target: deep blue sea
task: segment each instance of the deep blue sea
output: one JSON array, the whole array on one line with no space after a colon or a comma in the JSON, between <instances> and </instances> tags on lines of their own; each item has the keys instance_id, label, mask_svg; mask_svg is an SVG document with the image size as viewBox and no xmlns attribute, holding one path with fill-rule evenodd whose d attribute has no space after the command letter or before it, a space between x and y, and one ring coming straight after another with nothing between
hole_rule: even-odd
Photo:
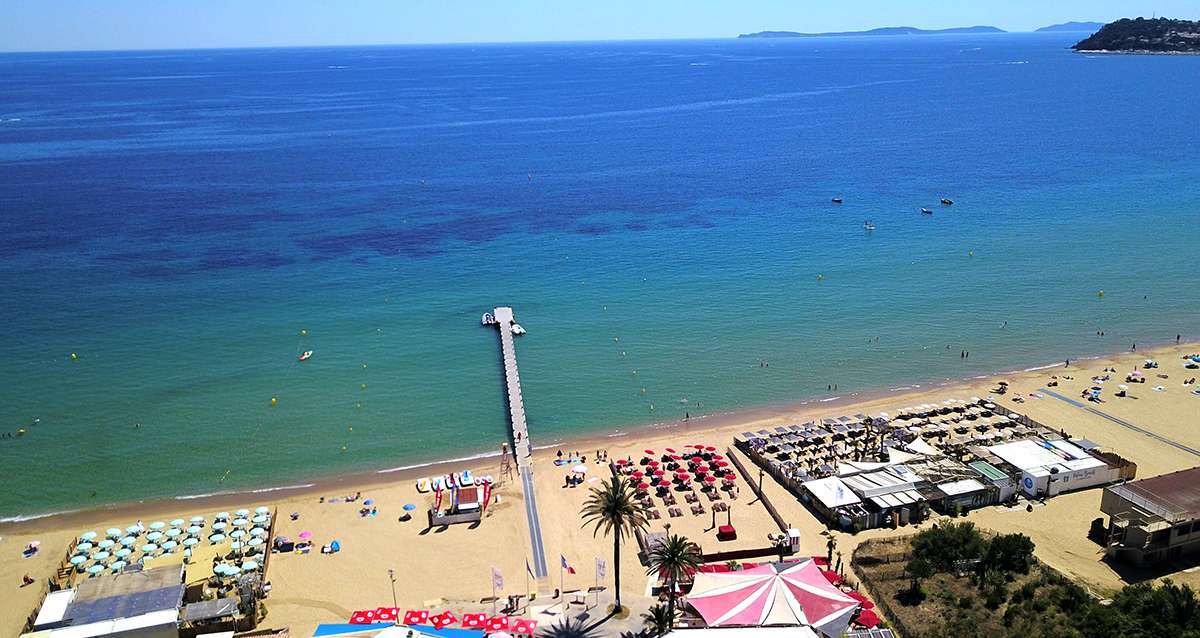
<instances>
[{"instance_id":1,"label":"deep blue sea","mask_svg":"<svg viewBox=\"0 0 1200 638\"><path fill-rule=\"evenodd\" d=\"M821 396L836 382L839 394L1040 364L1200 334L1200 57L1084 56L1066 50L1078 34L1012 35L27 54L0 55L0 427L26 436L0 439L0 518L131 500L300 484L331 474L381 469L495 450L507 434L497 335L478 321L494 305L512 305L528 333L517 346L534 443L664 420Z\"/></svg>"}]
</instances>

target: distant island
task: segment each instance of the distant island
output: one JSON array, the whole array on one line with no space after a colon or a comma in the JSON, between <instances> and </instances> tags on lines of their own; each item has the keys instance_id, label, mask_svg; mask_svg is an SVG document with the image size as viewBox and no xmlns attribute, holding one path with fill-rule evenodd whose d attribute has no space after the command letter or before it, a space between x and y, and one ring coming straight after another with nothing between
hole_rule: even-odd
<instances>
[{"instance_id":1,"label":"distant island","mask_svg":"<svg viewBox=\"0 0 1200 638\"><path fill-rule=\"evenodd\" d=\"M1140 17L1135 19L1123 19L1105 25L1089 37L1075 44L1072 48L1077 51L1084 52L1163 53L1200 53L1200 21L1177 20L1164 18L1146 19Z\"/></svg>"},{"instance_id":2,"label":"distant island","mask_svg":"<svg viewBox=\"0 0 1200 638\"><path fill-rule=\"evenodd\" d=\"M754 33L740 34L738 38L785 38L808 37L861 36L929 35L950 34L974 34L1005 33L1004 30L991 26L976 26L929 30L912 27L901 26L899 27L886 27L860 31L809 33L786 31L762 31Z\"/></svg>"},{"instance_id":3,"label":"distant island","mask_svg":"<svg viewBox=\"0 0 1200 638\"><path fill-rule=\"evenodd\" d=\"M1036 29L1035 32L1085 32L1094 33L1103 27L1106 23L1096 22L1088 22L1072 21L1059 24L1055 24Z\"/></svg>"}]
</instances>

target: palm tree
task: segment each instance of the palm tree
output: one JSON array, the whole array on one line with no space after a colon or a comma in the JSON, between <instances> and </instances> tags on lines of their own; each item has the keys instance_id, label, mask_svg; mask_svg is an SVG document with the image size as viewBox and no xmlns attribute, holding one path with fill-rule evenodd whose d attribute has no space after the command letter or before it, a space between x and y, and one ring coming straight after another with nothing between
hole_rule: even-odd
<instances>
[{"instance_id":1,"label":"palm tree","mask_svg":"<svg viewBox=\"0 0 1200 638\"><path fill-rule=\"evenodd\" d=\"M647 632L650 636L657 637L662 636L670 632L676 619L674 610L659 604L649 607L648 611L642 614L642 619Z\"/></svg>"},{"instance_id":2,"label":"palm tree","mask_svg":"<svg viewBox=\"0 0 1200 638\"><path fill-rule=\"evenodd\" d=\"M589 497L581 511L585 526L594 525L594 536L602 532L613 537L614 545L613 561L615 598L614 613L621 612L620 583L620 547L622 538L646 527L648 523L645 506L636 500L632 486L624 478L616 477L610 480L604 480L599 488L592 488Z\"/></svg>"},{"instance_id":3,"label":"palm tree","mask_svg":"<svg viewBox=\"0 0 1200 638\"><path fill-rule=\"evenodd\" d=\"M668 629L672 628L675 617L676 589L677 583L690 573L695 571L703 562L702 554L697 544L679 535L671 535L651 548L647 556L647 575L659 575L666 583L668 596L666 614L669 624Z\"/></svg>"},{"instance_id":4,"label":"palm tree","mask_svg":"<svg viewBox=\"0 0 1200 638\"><path fill-rule=\"evenodd\" d=\"M592 627L587 626L584 621L564 617L560 622L550 626L543 630L539 634L539 638L596 638L597 635Z\"/></svg>"}]
</instances>

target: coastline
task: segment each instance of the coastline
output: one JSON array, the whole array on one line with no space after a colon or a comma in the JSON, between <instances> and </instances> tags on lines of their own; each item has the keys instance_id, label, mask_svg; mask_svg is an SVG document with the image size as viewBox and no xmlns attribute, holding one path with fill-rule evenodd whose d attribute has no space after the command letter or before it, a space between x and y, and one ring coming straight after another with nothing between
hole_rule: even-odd
<instances>
[{"instance_id":1,"label":"coastline","mask_svg":"<svg viewBox=\"0 0 1200 638\"><path fill-rule=\"evenodd\" d=\"M1163 51L1141 50L1072 50L1076 53L1085 54L1124 55L1146 55L1169 56L1191 56L1200 55L1200 51Z\"/></svg>"},{"instance_id":2,"label":"coastline","mask_svg":"<svg viewBox=\"0 0 1200 638\"><path fill-rule=\"evenodd\" d=\"M315 477L311 481L275 486L261 486L211 493L131 500L92 507L35 514L19 514L0 519L0 534L34 533L74 526L86 527L93 521L123 516L127 518L163 516L182 510L216 510L282 500L391 485L468 468L485 472L500 455L497 450L448 459ZM961 377L916 381L889 388L878 388L751 407L695 416L688 420L674 420L620 426L550 441L533 447L535 458L546 455L548 450L567 448L588 451L606 448L620 440L631 441L672 432L710 432L791 417L812 411L831 412L843 407L882 401L943 388L964 386L994 377L1032 374L1061 366L1061 361ZM1143 351L1148 356L1184 349L1200 350L1200 341L1182 341L1177 344L1155 343ZM1092 361L1130 355L1129 350L1070 357L1072 361Z\"/></svg>"}]
</instances>

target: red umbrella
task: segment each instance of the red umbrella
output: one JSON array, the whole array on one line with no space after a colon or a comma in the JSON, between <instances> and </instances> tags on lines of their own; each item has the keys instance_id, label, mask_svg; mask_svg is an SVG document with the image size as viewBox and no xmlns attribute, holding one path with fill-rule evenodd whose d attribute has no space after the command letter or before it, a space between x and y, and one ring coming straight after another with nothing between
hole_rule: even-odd
<instances>
[{"instance_id":1,"label":"red umbrella","mask_svg":"<svg viewBox=\"0 0 1200 638\"><path fill-rule=\"evenodd\" d=\"M699 474L707 473L710 469L707 464L700 464L694 469Z\"/></svg>"},{"instance_id":2,"label":"red umbrella","mask_svg":"<svg viewBox=\"0 0 1200 638\"><path fill-rule=\"evenodd\" d=\"M724 468L728 466L730 464L726 461L722 460L715 460L714 462L717 467Z\"/></svg>"},{"instance_id":3,"label":"red umbrella","mask_svg":"<svg viewBox=\"0 0 1200 638\"><path fill-rule=\"evenodd\" d=\"M870 610L863 610L859 615L855 622L869 629L875 627L880 624L880 619L877 614Z\"/></svg>"},{"instance_id":4,"label":"red umbrella","mask_svg":"<svg viewBox=\"0 0 1200 638\"><path fill-rule=\"evenodd\" d=\"M485 626L486 613L472 613L470 614L464 614L461 623L462 627L470 629L483 629Z\"/></svg>"},{"instance_id":5,"label":"red umbrella","mask_svg":"<svg viewBox=\"0 0 1200 638\"><path fill-rule=\"evenodd\" d=\"M708 484L711 484L716 482L716 477L711 475L710 475L703 477L703 481Z\"/></svg>"},{"instance_id":6,"label":"red umbrella","mask_svg":"<svg viewBox=\"0 0 1200 638\"><path fill-rule=\"evenodd\" d=\"M435 629L441 629L454 623L459 619L450 611L446 611L439 615L432 617L431 620Z\"/></svg>"},{"instance_id":7,"label":"red umbrella","mask_svg":"<svg viewBox=\"0 0 1200 638\"><path fill-rule=\"evenodd\" d=\"M713 454L712 457L713 460L718 460L716 461L724 460L725 456L718 454Z\"/></svg>"},{"instance_id":8,"label":"red umbrella","mask_svg":"<svg viewBox=\"0 0 1200 638\"><path fill-rule=\"evenodd\" d=\"M647 490L650 486L648 483L642 482L637 485L637 489L643 491Z\"/></svg>"},{"instance_id":9,"label":"red umbrella","mask_svg":"<svg viewBox=\"0 0 1200 638\"><path fill-rule=\"evenodd\" d=\"M723 480L728 483L732 483L736 481L737 476L732 473L730 473L725 476Z\"/></svg>"},{"instance_id":10,"label":"red umbrella","mask_svg":"<svg viewBox=\"0 0 1200 638\"><path fill-rule=\"evenodd\" d=\"M489 632L506 631L509 627L509 616L495 616L488 619L485 624L485 629Z\"/></svg>"},{"instance_id":11,"label":"red umbrella","mask_svg":"<svg viewBox=\"0 0 1200 638\"><path fill-rule=\"evenodd\" d=\"M676 478L682 481L686 481L686 480L690 479L690 474L686 472L676 473Z\"/></svg>"},{"instance_id":12,"label":"red umbrella","mask_svg":"<svg viewBox=\"0 0 1200 638\"><path fill-rule=\"evenodd\" d=\"M666 447L668 448L665 448L665 451L672 454L676 453L676 450L670 447Z\"/></svg>"},{"instance_id":13,"label":"red umbrella","mask_svg":"<svg viewBox=\"0 0 1200 638\"><path fill-rule=\"evenodd\" d=\"M653 450L647 449L643 452L647 455L652 456L656 453Z\"/></svg>"},{"instance_id":14,"label":"red umbrella","mask_svg":"<svg viewBox=\"0 0 1200 638\"><path fill-rule=\"evenodd\" d=\"M677 461L682 460L681 456L677 454L673 454L669 457L673 460Z\"/></svg>"},{"instance_id":15,"label":"red umbrella","mask_svg":"<svg viewBox=\"0 0 1200 638\"><path fill-rule=\"evenodd\" d=\"M408 625L424 625L428 624L430 617L430 612L423 610L408 610L403 617L403 624Z\"/></svg>"},{"instance_id":16,"label":"red umbrella","mask_svg":"<svg viewBox=\"0 0 1200 638\"><path fill-rule=\"evenodd\" d=\"M698 463L703 463L704 459L702 457L698 456L694 456L689 460L693 463L700 464Z\"/></svg>"},{"instance_id":17,"label":"red umbrella","mask_svg":"<svg viewBox=\"0 0 1200 638\"><path fill-rule=\"evenodd\" d=\"M708 446L703 449L708 452L715 452L717 448L713 446Z\"/></svg>"},{"instance_id":18,"label":"red umbrella","mask_svg":"<svg viewBox=\"0 0 1200 638\"><path fill-rule=\"evenodd\" d=\"M698 450L702 450L705 449L705 445L701 444L695 444L690 447L692 447Z\"/></svg>"},{"instance_id":19,"label":"red umbrella","mask_svg":"<svg viewBox=\"0 0 1200 638\"><path fill-rule=\"evenodd\" d=\"M624 466L628 464L628 463L627 459L617 459L615 463L619 466Z\"/></svg>"},{"instance_id":20,"label":"red umbrella","mask_svg":"<svg viewBox=\"0 0 1200 638\"><path fill-rule=\"evenodd\" d=\"M633 472L632 473L632 477L639 480L643 478L644 477L644 473L642 471L638 470Z\"/></svg>"},{"instance_id":21,"label":"red umbrella","mask_svg":"<svg viewBox=\"0 0 1200 638\"><path fill-rule=\"evenodd\" d=\"M656 469L653 473L654 476L659 477L663 476L666 473L665 470L660 469Z\"/></svg>"},{"instance_id":22,"label":"red umbrella","mask_svg":"<svg viewBox=\"0 0 1200 638\"><path fill-rule=\"evenodd\" d=\"M532 635L537 626L537 621L529 619L517 619L513 622L511 632L517 634L528 634Z\"/></svg>"},{"instance_id":23,"label":"red umbrella","mask_svg":"<svg viewBox=\"0 0 1200 638\"><path fill-rule=\"evenodd\" d=\"M653 460L649 461L648 466L653 467L658 467L660 463L656 460Z\"/></svg>"},{"instance_id":24,"label":"red umbrella","mask_svg":"<svg viewBox=\"0 0 1200 638\"><path fill-rule=\"evenodd\" d=\"M669 480L663 479L658 482L658 486L661 487L666 488L671 486L671 482Z\"/></svg>"}]
</instances>

